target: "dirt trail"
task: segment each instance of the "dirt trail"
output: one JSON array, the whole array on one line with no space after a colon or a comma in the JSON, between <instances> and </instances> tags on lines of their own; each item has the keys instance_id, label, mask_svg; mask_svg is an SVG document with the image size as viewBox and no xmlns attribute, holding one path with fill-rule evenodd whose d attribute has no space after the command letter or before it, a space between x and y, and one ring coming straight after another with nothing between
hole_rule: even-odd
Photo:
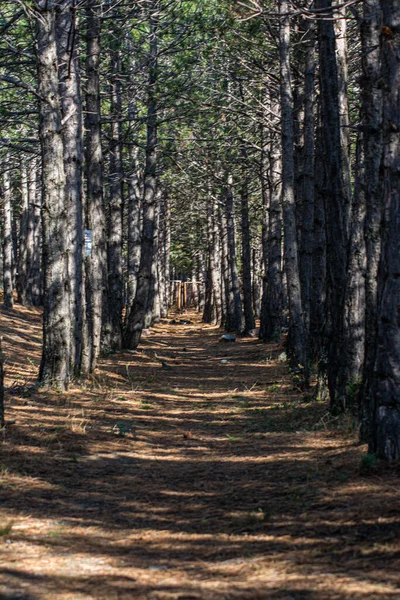
<instances>
[{"instance_id":1,"label":"dirt trail","mask_svg":"<svg viewBox=\"0 0 400 600\"><path fill-rule=\"evenodd\" d=\"M161 323L144 339L139 352L116 354L103 361L97 374L82 387L59 394L31 388L40 358L40 312L17 307L12 313L1 312L1 327L7 359L8 419L17 421L0 432L0 599L43 600L136 599L161 600L284 599L288 600L373 599L400 598L400 532L398 478L396 471L361 475L358 468L365 449L356 445L350 434L329 419L322 403L314 403L295 390L285 365L277 360L282 348L248 339L226 344L219 342L222 331L201 324L196 315L178 316L195 322L188 324Z\"/></svg>"}]
</instances>

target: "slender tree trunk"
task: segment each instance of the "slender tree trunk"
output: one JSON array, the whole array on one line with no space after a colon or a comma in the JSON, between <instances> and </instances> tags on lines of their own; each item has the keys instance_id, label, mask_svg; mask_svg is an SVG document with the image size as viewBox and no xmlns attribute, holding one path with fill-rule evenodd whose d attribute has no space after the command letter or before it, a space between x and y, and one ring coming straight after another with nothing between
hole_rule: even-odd
<instances>
[{"instance_id":1,"label":"slender tree trunk","mask_svg":"<svg viewBox=\"0 0 400 600\"><path fill-rule=\"evenodd\" d=\"M87 373L93 371L100 353L102 342L102 337L107 337L108 307L107 277L106 224L103 196L103 157L101 143L100 102L99 74L100 66L100 35L101 31L100 6L95 0L89 0L86 10L87 31L86 35L87 47L86 128L87 132L86 145L87 198L86 220L88 229L92 236L92 245L91 254L86 257L86 307L88 334L82 359L82 370Z\"/></svg>"},{"instance_id":2,"label":"slender tree trunk","mask_svg":"<svg viewBox=\"0 0 400 600\"><path fill-rule=\"evenodd\" d=\"M260 337L265 341L280 341L281 335L283 308L282 257L282 219L281 196L282 191L281 178L281 159L279 145L274 137L271 142L270 167L270 196L268 214L268 228L266 286L263 300L262 325L260 329Z\"/></svg>"},{"instance_id":3,"label":"slender tree trunk","mask_svg":"<svg viewBox=\"0 0 400 600\"><path fill-rule=\"evenodd\" d=\"M338 381L338 396L345 399L345 407L353 412L354 416L359 417L359 395L364 361L365 339L365 290L366 256L364 230L365 220L365 177L362 134L360 131L357 143L355 185L352 207L348 270L348 281L346 291L344 323L345 336L347 341L346 358L346 364L339 374Z\"/></svg>"},{"instance_id":4,"label":"slender tree trunk","mask_svg":"<svg viewBox=\"0 0 400 600\"><path fill-rule=\"evenodd\" d=\"M71 370L76 376L80 375L82 351L82 337L84 316L83 277L83 224L82 179L83 147L82 106L80 91L80 72L77 48L78 42L77 38L76 9L75 0L62 0L56 28L58 49L60 90L63 125L62 131L64 155L64 167L66 179L66 202L68 217L68 240L67 269L70 289L71 363Z\"/></svg>"},{"instance_id":5,"label":"slender tree trunk","mask_svg":"<svg viewBox=\"0 0 400 600\"><path fill-rule=\"evenodd\" d=\"M64 167L64 160L62 132L62 117L58 89L59 84L58 73L55 18L55 8L44 0L36 0L35 5L38 12L37 25L37 57L40 104L40 120L39 129L42 157L42 176L43 194L42 217L44 285L43 344L42 358L39 377L41 382L51 387L66 388L71 377L70 366L70 294L68 276L68 235L68 213L65 200L66 182Z\"/></svg>"},{"instance_id":6,"label":"slender tree trunk","mask_svg":"<svg viewBox=\"0 0 400 600\"><path fill-rule=\"evenodd\" d=\"M35 161L31 175L29 189L30 222L32 229L32 256L30 272L28 278L28 296L32 305L40 307L43 303L43 291L42 246L41 242L42 238L42 232L41 209L42 204L41 179L41 171L42 169L40 161Z\"/></svg>"},{"instance_id":7,"label":"slender tree trunk","mask_svg":"<svg viewBox=\"0 0 400 600\"><path fill-rule=\"evenodd\" d=\"M305 329L307 337L307 346L310 347L310 330L313 262L314 224L314 147L315 142L314 103L315 69L316 64L315 57L315 32L312 23L308 21L307 33L308 37L307 44L305 67L304 106L304 139L303 184L302 230L300 248L300 270L302 301Z\"/></svg>"},{"instance_id":8,"label":"slender tree trunk","mask_svg":"<svg viewBox=\"0 0 400 600\"><path fill-rule=\"evenodd\" d=\"M333 20L335 34L336 59L338 79L338 96L340 127L341 155L342 169L345 199L344 206L345 216L349 232L350 222L350 214L352 194L351 189L351 168L350 159L351 145L349 124L350 125L348 97L348 52L346 12L346 7L340 7L333 13L336 18ZM341 0L333 0L334 7L342 4Z\"/></svg>"},{"instance_id":9,"label":"slender tree trunk","mask_svg":"<svg viewBox=\"0 0 400 600\"><path fill-rule=\"evenodd\" d=\"M383 193L383 182L382 163L383 141L382 115L383 105L381 74L381 33L383 24L380 0L364 0L364 17L361 29L363 81L362 110L364 137L365 190L366 204L365 235L367 260L366 283L366 333L365 360L362 397L362 417L361 440L370 442L371 436L371 417L374 411L369 394L369 390L372 385L369 380L374 370L377 328L378 284L378 269L381 250L381 236Z\"/></svg>"},{"instance_id":10,"label":"slender tree trunk","mask_svg":"<svg viewBox=\"0 0 400 600\"><path fill-rule=\"evenodd\" d=\"M160 284L162 287L161 317L165 318L168 316L170 288L170 262L171 240L171 224L170 203L169 198L167 193L164 192L162 206L162 250L160 258Z\"/></svg>"},{"instance_id":11,"label":"slender tree trunk","mask_svg":"<svg viewBox=\"0 0 400 600\"><path fill-rule=\"evenodd\" d=\"M111 112L116 119L111 126L110 163L110 191L108 213L108 279L110 330L110 346L114 349L120 349L122 340L123 283L122 256L123 230L123 193L122 182L123 178L122 161L122 135L120 119L122 115L121 86L119 81L120 65L120 52L118 48L112 50L111 55L112 84L111 99Z\"/></svg>"},{"instance_id":12,"label":"slender tree trunk","mask_svg":"<svg viewBox=\"0 0 400 600\"><path fill-rule=\"evenodd\" d=\"M139 344L148 305L149 297L151 293L154 246L155 211L156 199L157 133L157 108L156 97L158 45L157 40L157 29L155 21L151 16L150 24L149 80L148 85L147 124L146 163L144 175L143 222L140 265L135 299L130 311L123 339L123 347L134 350Z\"/></svg>"},{"instance_id":13,"label":"slender tree trunk","mask_svg":"<svg viewBox=\"0 0 400 600\"><path fill-rule=\"evenodd\" d=\"M127 283L127 297L126 316L128 315L133 303L135 297L137 285L137 280L140 262L141 242L141 190L138 160L138 150L136 149L131 153L132 169L132 173L128 181L128 214L127 218L128 232L128 257L127 262L128 266Z\"/></svg>"},{"instance_id":14,"label":"slender tree trunk","mask_svg":"<svg viewBox=\"0 0 400 600\"><path fill-rule=\"evenodd\" d=\"M29 244L28 232L29 220L29 194L28 171L26 160L21 161L21 188L22 204L20 217L19 238L19 250L16 289L17 287L18 302L23 305L27 305L27 280L29 269L28 244Z\"/></svg>"},{"instance_id":15,"label":"slender tree trunk","mask_svg":"<svg viewBox=\"0 0 400 600\"><path fill-rule=\"evenodd\" d=\"M310 323L309 346L311 358L318 361L321 378L326 378L326 353L324 349L326 332L326 229L325 203L324 199L326 186L323 153L322 128L320 122L316 132L315 144L314 195L313 245L312 264L312 281L310 303Z\"/></svg>"},{"instance_id":16,"label":"slender tree trunk","mask_svg":"<svg viewBox=\"0 0 400 600\"><path fill-rule=\"evenodd\" d=\"M338 76L335 49L335 35L332 20L319 20L319 52L322 130L324 147L324 161L326 173L326 184L325 195L326 215L328 291L327 304L329 311L327 371L331 409L343 410L346 400L338 394L337 382L340 371L346 368L346 345L344 325L345 296L347 281L348 229L348 201L343 176L340 127ZM324 8L330 14L332 0L319 0L318 8Z\"/></svg>"},{"instance_id":17,"label":"slender tree trunk","mask_svg":"<svg viewBox=\"0 0 400 600\"><path fill-rule=\"evenodd\" d=\"M251 249L249 215L249 198L248 185L249 185L247 172L248 166L248 162L246 149L242 147L242 157L244 170L243 177L243 181L241 189L241 225L242 247L242 269L243 291L243 306L245 325L244 333L247 334L251 332L255 329L255 322L253 310L252 287Z\"/></svg>"},{"instance_id":18,"label":"slender tree trunk","mask_svg":"<svg viewBox=\"0 0 400 600\"><path fill-rule=\"evenodd\" d=\"M230 275L230 284L231 286L229 299L231 304L229 312L230 317L228 330L241 334L245 333L245 324L240 293L236 254L236 246L235 225L233 199L232 183L229 177L228 182L228 187L226 195L226 218L227 234L228 256L228 260Z\"/></svg>"},{"instance_id":19,"label":"slender tree trunk","mask_svg":"<svg viewBox=\"0 0 400 600\"><path fill-rule=\"evenodd\" d=\"M400 4L391 0L381 0L384 28L381 34L381 54L382 60L381 79L383 91L383 216L381 244L381 255L378 273L378 288L376 352L373 373L369 381L368 395L371 402L372 433L369 450L389 462L400 460L400 328L399 308L400 288L400 255L399 251L400 229L400 92Z\"/></svg>"},{"instance_id":20,"label":"slender tree trunk","mask_svg":"<svg viewBox=\"0 0 400 600\"><path fill-rule=\"evenodd\" d=\"M12 211L11 202L12 196L10 172L7 168L4 170L3 181L3 198L4 202L3 217L3 292L4 296L3 301L5 309L13 309L13 279L12 275L13 261L12 223Z\"/></svg>"},{"instance_id":21,"label":"slender tree trunk","mask_svg":"<svg viewBox=\"0 0 400 600\"><path fill-rule=\"evenodd\" d=\"M292 364L303 369L307 367L305 332L303 318L297 244L294 190L293 122L292 96L290 64L290 34L289 5L287 0L280 0L280 7L281 16L280 25L280 49L281 101L282 145L282 198L283 208L285 268L287 280L290 326L288 344L288 351Z\"/></svg>"}]
</instances>

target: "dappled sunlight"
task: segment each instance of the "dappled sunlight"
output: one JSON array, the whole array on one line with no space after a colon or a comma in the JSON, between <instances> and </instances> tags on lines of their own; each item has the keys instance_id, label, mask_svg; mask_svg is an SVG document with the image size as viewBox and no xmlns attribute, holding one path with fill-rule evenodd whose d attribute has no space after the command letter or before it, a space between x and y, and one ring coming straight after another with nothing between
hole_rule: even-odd
<instances>
[{"instance_id":1,"label":"dappled sunlight","mask_svg":"<svg viewBox=\"0 0 400 600\"><path fill-rule=\"evenodd\" d=\"M7 394L6 420L16 420L1 433L1 495L0 516L2 573L2 587L31 600L69 600L141 598L162 600L176 598L207 600L233 599L306 598L310 600L396 598L399 592L400 526L397 509L398 479L395 471L380 479L379 474L362 477L358 468L365 448L356 445L354 432L328 425L326 405L313 401L294 386L285 364L275 361L282 348L275 344L264 345L255 339L242 339L228 347L219 342L220 330L202 326L196 314L189 314L194 326L158 324L135 353L116 353L102 359L99 370L90 378L63 394L32 388L34 370L23 348L31 328L35 337L40 328L40 314L15 307L15 323L25 331L25 338L9 331L6 352L15 367L5 374L8 387L17 369L23 383ZM219 363L221 356L228 356L233 365ZM38 361L38 351L33 340L32 358ZM173 368L165 371L163 361Z\"/></svg>"}]
</instances>

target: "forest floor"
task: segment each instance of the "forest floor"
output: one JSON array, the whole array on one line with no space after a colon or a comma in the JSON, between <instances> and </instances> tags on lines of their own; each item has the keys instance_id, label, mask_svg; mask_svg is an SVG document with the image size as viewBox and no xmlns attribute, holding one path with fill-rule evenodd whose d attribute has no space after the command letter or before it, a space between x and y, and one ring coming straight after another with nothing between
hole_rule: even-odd
<instances>
[{"instance_id":1,"label":"forest floor","mask_svg":"<svg viewBox=\"0 0 400 600\"><path fill-rule=\"evenodd\" d=\"M10 422L0 433L0 600L31 600L171 600L274 599L278 600L400 599L400 512L398 471L361 460L367 448L358 445L349 419L332 419L323 403L314 401L295 388L286 364L279 361L282 346L261 344L257 339L239 339L234 343L220 343L221 330L202 324L195 313L175 316L155 326L136 352L117 353L103 360L91 380L65 393L53 393L33 387L40 359L41 311L17 306L12 312L0 311L0 327L6 359L6 420ZM170 324L173 318L193 321L188 324Z\"/></svg>"}]
</instances>

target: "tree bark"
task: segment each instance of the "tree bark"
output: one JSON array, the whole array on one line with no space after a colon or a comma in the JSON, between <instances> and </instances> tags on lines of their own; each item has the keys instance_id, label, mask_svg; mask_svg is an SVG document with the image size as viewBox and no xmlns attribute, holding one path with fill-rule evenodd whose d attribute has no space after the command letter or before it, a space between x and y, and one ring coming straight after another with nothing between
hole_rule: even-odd
<instances>
[{"instance_id":1,"label":"tree bark","mask_svg":"<svg viewBox=\"0 0 400 600\"><path fill-rule=\"evenodd\" d=\"M346 345L344 325L345 296L347 281L348 232L348 201L344 182L340 130L338 75L335 50L335 36L332 19L319 20L319 54L322 128L324 156L324 162L326 173L325 203L326 209L327 259L327 306L329 310L327 372L331 409L343 410L346 401L338 392L338 381L339 372L346 368ZM319 0L318 7L324 9L330 14L332 6L330 0Z\"/></svg>"},{"instance_id":2,"label":"tree bark","mask_svg":"<svg viewBox=\"0 0 400 600\"><path fill-rule=\"evenodd\" d=\"M281 179L281 158L279 146L274 137L271 141L270 162L270 196L268 212L268 228L266 285L264 293L260 332L260 337L265 341L280 341L281 335L283 309L282 270L282 219L281 194L282 190Z\"/></svg>"},{"instance_id":3,"label":"tree bark","mask_svg":"<svg viewBox=\"0 0 400 600\"><path fill-rule=\"evenodd\" d=\"M86 225L92 234L92 245L91 254L85 259L86 275L85 281L86 293L86 309L88 334L82 358L82 369L84 373L92 372L96 365L104 338L107 334L108 283L107 278L106 223L103 196L103 158L101 142L100 103L99 71L100 67L100 36L101 32L100 5L94 0L89 0L86 10L86 34L87 48L86 71L87 77L86 100L86 163L87 185Z\"/></svg>"},{"instance_id":4,"label":"tree bark","mask_svg":"<svg viewBox=\"0 0 400 600\"><path fill-rule=\"evenodd\" d=\"M13 253L12 228L12 209L11 205L12 193L10 172L7 165L4 171L3 178L3 199L4 201L3 216L3 300L4 308L9 309L13 309L13 278L12 274L13 264Z\"/></svg>"},{"instance_id":5,"label":"tree bark","mask_svg":"<svg viewBox=\"0 0 400 600\"><path fill-rule=\"evenodd\" d=\"M244 146L241 152L242 156L243 176L243 181L240 192L241 204L241 220L242 254L242 269L243 291L243 308L245 325L243 333L248 334L255 329L255 320L253 310L252 287L251 249L249 215L249 195L248 186L249 184L247 171L248 167L248 161L246 149Z\"/></svg>"},{"instance_id":6,"label":"tree bark","mask_svg":"<svg viewBox=\"0 0 400 600\"><path fill-rule=\"evenodd\" d=\"M42 235L44 282L43 347L39 378L42 383L51 387L65 389L71 379L70 364L70 294L67 268L68 260L67 234L68 226L68 213L65 201L66 179L64 168L64 158L62 133L62 117L58 89L59 84L56 40L55 7L44 0L35 0L35 7L38 13L37 24L37 40L38 92L40 96L40 120L39 129L42 157L42 177L43 193L42 216Z\"/></svg>"},{"instance_id":7,"label":"tree bark","mask_svg":"<svg viewBox=\"0 0 400 600\"><path fill-rule=\"evenodd\" d=\"M289 5L287 0L281 0L279 5L281 14L280 27L280 71L282 142L282 192L284 235L284 246L285 268L287 280L289 312L290 325L289 323L288 354L293 365L297 368L306 369L307 365L305 331L304 327L300 283L294 196L294 164L293 143L294 139L293 128L293 105L291 83L290 58L290 34Z\"/></svg>"},{"instance_id":8,"label":"tree bark","mask_svg":"<svg viewBox=\"0 0 400 600\"><path fill-rule=\"evenodd\" d=\"M228 187L226 193L226 201L225 205L226 211L227 242L228 250L228 260L230 280L229 308L227 313L229 318L225 326L228 331L233 331L240 335L245 332L245 324L240 293L238 271L237 267L235 226L233 198L232 183L230 175L228 178Z\"/></svg>"},{"instance_id":9,"label":"tree bark","mask_svg":"<svg viewBox=\"0 0 400 600\"><path fill-rule=\"evenodd\" d=\"M68 240L67 269L70 289L71 363L71 371L76 376L80 376L82 352L82 338L84 315L83 278L83 214L82 191L83 138L82 107L80 88L80 71L77 47L78 43L75 0L62 0L59 4L59 13L56 25L59 67L59 90L60 94L63 125L62 130L66 184L65 195L67 212Z\"/></svg>"},{"instance_id":10,"label":"tree bark","mask_svg":"<svg viewBox=\"0 0 400 600\"><path fill-rule=\"evenodd\" d=\"M157 26L154 18L150 16L150 23L149 75L148 82L146 162L144 176L143 219L141 254L136 296L128 317L127 323L123 338L123 348L134 349L138 346L144 324L149 298L151 294L153 257L154 251L154 239L156 195L157 182L156 177L157 155L157 109L156 92L158 55Z\"/></svg>"},{"instance_id":11,"label":"tree bark","mask_svg":"<svg viewBox=\"0 0 400 600\"><path fill-rule=\"evenodd\" d=\"M382 60L381 79L383 86L383 216L381 244L381 255L378 273L378 287L376 352L373 372L368 393L371 401L372 437L370 441L369 450L389 462L400 460L400 303L400 255L399 251L400 229L400 54L400 4L391 0L381 0L384 27L381 31L381 56Z\"/></svg>"},{"instance_id":12,"label":"tree bark","mask_svg":"<svg viewBox=\"0 0 400 600\"><path fill-rule=\"evenodd\" d=\"M123 283L122 256L123 232L123 189L122 184L123 178L122 155L122 133L120 120L122 115L121 86L119 81L120 65L120 51L118 47L111 50L111 68L112 72L111 97L111 107L112 117L116 119L111 125L110 162L110 188L108 212L108 243L107 247L108 263L108 281L110 329L110 348L115 349L120 349L122 340Z\"/></svg>"},{"instance_id":13,"label":"tree bark","mask_svg":"<svg viewBox=\"0 0 400 600\"><path fill-rule=\"evenodd\" d=\"M369 442L371 438L371 417L374 411L370 404L369 391L370 383L369 379L374 369L377 329L378 281L378 268L381 249L381 236L383 193L383 182L382 163L383 141L382 116L383 104L381 74L381 46L382 16L380 0L364 0L364 16L361 29L363 78L362 107L364 150L366 210L365 225L365 237L367 262L366 281L366 332L365 359L362 398L362 417L361 440Z\"/></svg>"}]
</instances>

